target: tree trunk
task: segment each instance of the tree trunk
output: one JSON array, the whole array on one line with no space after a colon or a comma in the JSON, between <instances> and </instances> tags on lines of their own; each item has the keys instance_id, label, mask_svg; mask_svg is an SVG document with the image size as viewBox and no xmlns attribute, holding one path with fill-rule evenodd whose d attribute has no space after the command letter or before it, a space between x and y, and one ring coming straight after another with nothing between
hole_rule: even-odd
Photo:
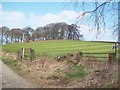
<instances>
[{"instance_id":1,"label":"tree trunk","mask_svg":"<svg viewBox=\"0 0 120 90\"><path fill-rule=\"evenodd\" d=\"M71 36L70 32L69 31L68 38L69 40Z\"/></svg>"},{"instance_id":2,"label":"tree trunk","mask_svg":"<svg viewBox=\"0 0 120 90\"><path fill-rule=\"evenodd\" d=\"M13 41L13 36L11 36L11 44Z\"/></svg>"},{"instance_id":3,"label":"tree trunk","mask_svg":"<svg viewBox=\"0 0 120 90\"><path fill-rule=\"evenodd\" d=\"M18 36L15 36L15 43L17 40L16 41L17 37Z\"/></svg>"},{"instance_id":4,"label":"tree trunk","mask_svg":"<svg viewBox=\"0 0 120 90\"><path fill-rule=\"evenodd\" d=\"M8 42L8 35L6 35L6 45Z\"/></svg>"},{"instance_id":5,"label":"tree trunk","mask_svg":"<svg viewBox=\"0 0 120 90\"><path fill-rule=\"evenodd\" d=\"M3 45L3 33L1 36L1 41Z\"/></svg>"}]
</instances>

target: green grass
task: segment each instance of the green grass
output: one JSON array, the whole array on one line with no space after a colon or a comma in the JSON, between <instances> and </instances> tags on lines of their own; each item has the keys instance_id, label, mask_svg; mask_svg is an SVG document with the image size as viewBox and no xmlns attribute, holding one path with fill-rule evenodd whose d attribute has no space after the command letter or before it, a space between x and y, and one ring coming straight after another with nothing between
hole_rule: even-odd
<instances>
[{"instance_id":1,"label":"green grass","mask_svg":"<svg viewBox=\"0 0 120 90\"><path fill-rule=\"evenodd\" d=\"M66 73L66 77L69 78L83 78L86 74L84 68L84 66L80 65L76 66L69 66L68 71L68 73Z\"/></svg>"},{"instance_id":2,"label":"green grass","mask_svg":"<svg viewBox=\"0 0 120 90\"><path fill-rule=\"evenodd\" d=\"M6 58L2 58L2 61L7 65L13 69L15 70L19 70L20 68L20 67L17 60L13 60Z\"/></svg>"},{"instance_id":3,"label":"green grass","mask_svg":"<svg viewBox=\"0 0 120 90\"><path fill-rule=\"evenodd\" d=\"M48 41L41 41L37 42L23 43L18 43L3 45L2 48L3 51L7 51L17 53L17 51L21 48L27 48L31 47L31 48L35 49L36 57L39 57L43 55L43 53L51 57L54 57L59 55L63 55L68 52L74 52L72 53L80 51L87 52L110 52L114 51L112 50L112 46L115 45L110 43L96 42L89 42L85 41L73 40L50 40Z\"/></svg>"}]
</instances>

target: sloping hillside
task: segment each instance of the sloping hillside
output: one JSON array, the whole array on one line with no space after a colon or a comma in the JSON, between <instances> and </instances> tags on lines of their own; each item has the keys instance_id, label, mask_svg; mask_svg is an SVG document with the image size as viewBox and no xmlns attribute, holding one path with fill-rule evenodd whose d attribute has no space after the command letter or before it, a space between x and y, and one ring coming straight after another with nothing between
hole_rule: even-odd
<instances>
[{"instance_id":1,"label":"sloping hillside","mask_svg":"<svg viewBox=\"0 0 120 90\"><path fill-rule=\"evenodd\" d=\"M96 42L81 41L77 40L50 40L46 41L42 41L26 43L19 43L11 44L3 45L2 47L3 51L5 51L17 53L19 49L24 48L30 48L30 47L34 49L35 49L36 56L39 57L45 55L52 57L58 56L59 55L63 55L68 52L76 52L80 51L87 52L110 52L114 51L112 50L112 46L115 45L110 43Z\"/></svg>"}]
</instances>

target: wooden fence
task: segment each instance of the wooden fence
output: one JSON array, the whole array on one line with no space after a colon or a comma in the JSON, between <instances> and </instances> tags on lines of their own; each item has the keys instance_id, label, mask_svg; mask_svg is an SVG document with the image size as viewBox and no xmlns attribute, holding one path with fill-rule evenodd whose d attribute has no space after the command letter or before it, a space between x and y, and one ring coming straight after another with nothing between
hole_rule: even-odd
<instances>
[{"instance_id":1,"label":"wooden fence","mask_svg":"<svg viewBox=\"0 0 120 90\"><path fill-rule=\"evenodd\" d=\"M33 61L35 58L35 50L31 48L22 48L18 51L17 58L17 59L21 61L23 60L30 59L28 60Z\"/></svg>"},{"instance_id":2,"label":"wooden fence","mask_svg":"<svg viewBox=\"0 0 120 90\"><path fill-rule=\"evenodd\" d=\"M77 65L81 59L82 60L84 60L87 56L87 60L88 59L94 60L93 59L97 60L99 57L101 59L102 57L102 60L108 59L106 60L109 62L116 60L116 53L111 52L105 53L107 52L78 52L76 53L72 54L74 53L67 53L67 54L63 56L59 56L55 58L58 62L61 61L67 60L67 62L72 62ZM85 57L85 58L84 59L84 57Z\"/></svg>"},{"instance_id":3,"label":"wooden fence","mask_svg":"<svg viewBox=\"0 0 120 90\"><path fill-rule=\"evenodd\" d=\"M113 61L111 60L116 60L116 53L108 52L109 53L103 52L81 52L82 54L81 53L82 57L86 57L91 58L89 57L94 58L101 58L105 59L105 57L108 61L109 62ZM102 55L104 56L99 56Z\"/></svg>"}]
</instances>

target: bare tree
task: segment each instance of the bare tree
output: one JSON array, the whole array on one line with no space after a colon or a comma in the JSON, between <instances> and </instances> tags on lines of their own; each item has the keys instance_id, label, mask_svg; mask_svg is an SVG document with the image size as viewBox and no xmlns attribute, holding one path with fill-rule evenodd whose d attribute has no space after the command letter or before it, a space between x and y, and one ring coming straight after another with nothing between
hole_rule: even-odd
<instances>
[{"instance_id":1,"label":"bare tree","mask_svg":"<svg viewBox=\"0 0 120 90\"><path fill-rule=\"evenodd\" d=\"M44 39L43 38L43 32L44 32L42 27L37 27L39 28L35 28L37 29L33 31L32 36L32 40L35 41L35 39L40 40Z\"/></svg>"},{"instance_id":2,"label":"bare tree","mask_svg":"<svg viewBox=\"0 0 120 90\"><path fill-rule=\"evenodd\" d=\"M77 25L73 24L72 25L68 25L68 24L63 22L60 22L56 23L51 23L47 25L44 27L43 26L44 31L43 29L44 33L43 32L45 39L48 39L46 40L51 39L69 39L74 40L75 39L79 39L80 35L80 34L77 28Z\"/></svg>"},{"instance_id":3,"label":"bare tree","mask_svg":"<svg viewBox=\"0 0 120 90\"><path fill-rule=\"evenodd\" d=\"M32 31L33 33L34 29L30 27L26 27L22 29L23 31L23 36L25 41L28 42L29 42L32 36Z\"/></svg>"},{"instance_id":4,"label":"bare tree","mask_svg":"<svg viewBox=\"0 0 120 90\"><path fill-rule=\"evenodd\" d=\"M2 26L1 28L0 26L0 30L1 42L3 45L3 41L4 42L8 43L8 38L10 29L8 27L4 26Z\"/></svg>"},{"instance_id":5,"label":"bare tree","mask_svg":"<svg viewBox=\"0 0 120 90\"><path fill-rule=\"evenodd\" d=\"M105 30L107 26L107 24L109 24L109 22L115 22L114 23L111 27L116 31L118 31L118 29L116 30L117 25L118 27L118 20L116 16L116 15L118 12L119 11L117 6L117 2L114 2L117 0L105 0L101 2L98 0L94 0L91 2L84 2L86 1L79 2L79 0L71 0L70 3L71 1L74 7L76 9L74 10L82 8L80 9L82 9L82 13L76 18L76 24L83 24L83 22L88 23L88 26L90 23L90 26L92 22L94 27L97 31L96 36L97 39L101 31L99 30ZM110 21L110 19L108 23L108 20L106 20L106 17L110 17L111 21ZM115 20L113 21L112 21L112 17ZM107 15L111 15L111 17L109 16ZM118 35L119 37L120 35L120 34Z\"/></svg>"},{"instance_id":6,"label":"bare tree","mask_svg":"<svg viewBox=\"0 0 120 90\"><path fill-rule=\"evenodd\" d=\"M79 41L80 34L77 28L77 25L73 24L67 26L68 32L68 39L76 40L77 38Z\"/></svg>"},{"instance_id":7,"label":"bare tree","mask_svg":"<svg viewBox=\"0 0 120 90\"><path fill-rule=\"evenodd\" d=\"M11 38L11 42L20 42L22 38L23 33L21 29L19 28L13 28L13 30L12 28L10 32Z\"/></svg>"}]
</instances>

